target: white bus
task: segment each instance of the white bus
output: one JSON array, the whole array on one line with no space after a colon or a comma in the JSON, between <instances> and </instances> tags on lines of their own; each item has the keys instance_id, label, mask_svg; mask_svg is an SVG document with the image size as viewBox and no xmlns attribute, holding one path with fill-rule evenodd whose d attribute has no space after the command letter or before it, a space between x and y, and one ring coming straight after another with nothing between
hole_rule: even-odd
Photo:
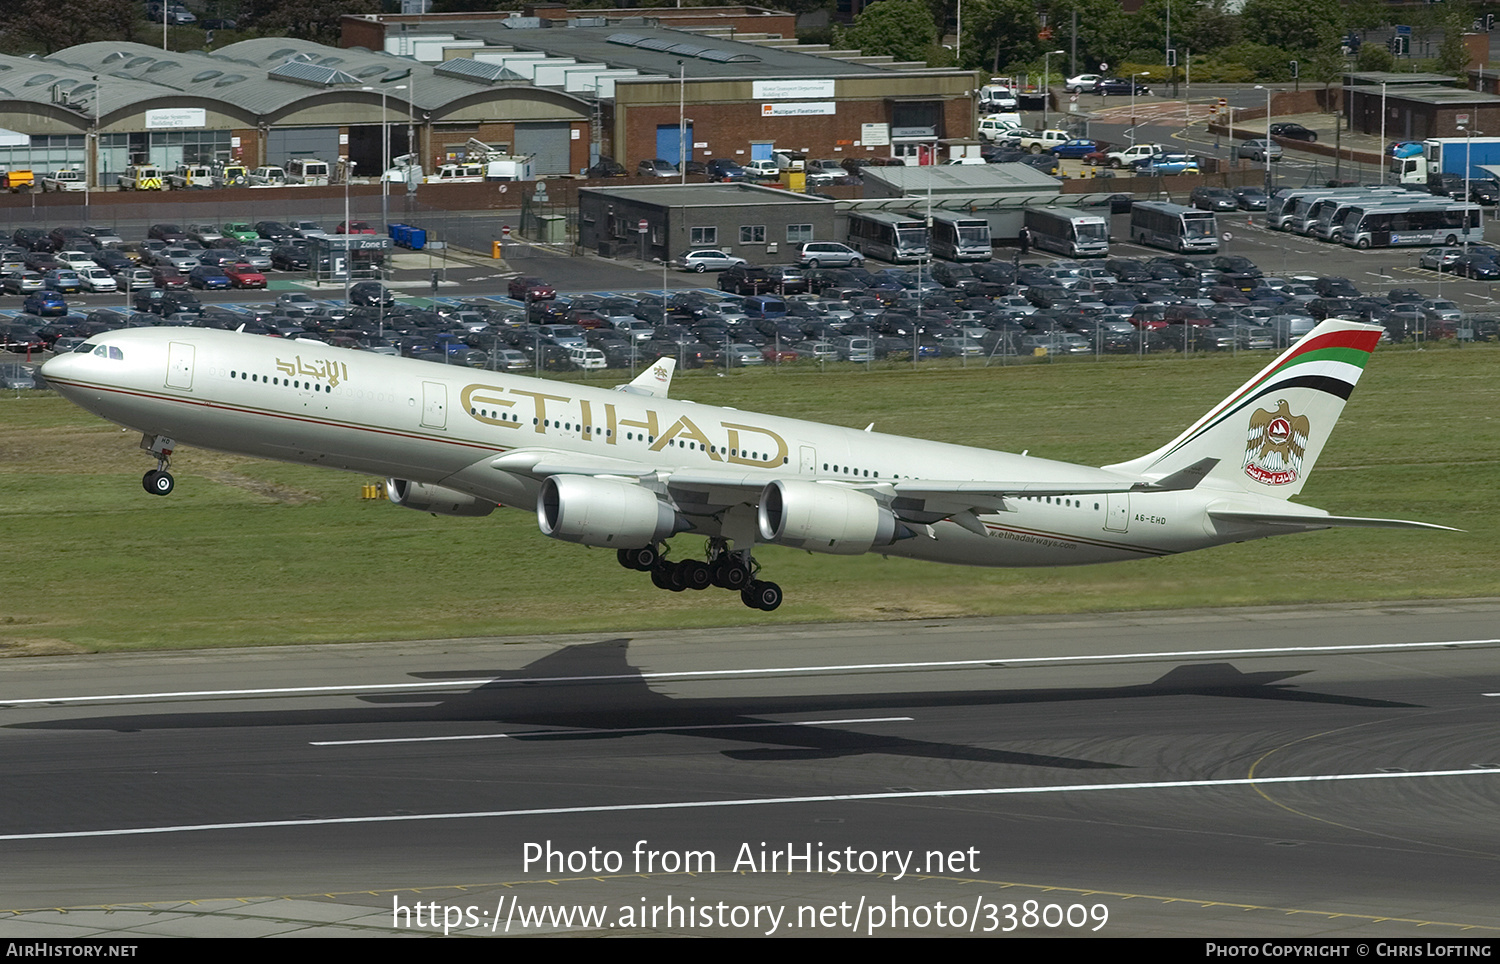
<instances>
[{"instance_id":1,"label":"white bus","mask_svg":"<svg viewBox=\"0 0 1500 964\"><path fill-rule=\"evenodd\" d=\"M1373 203L1365 207L1351 209L1337 236L1345 245L1361 248L1401 246L1455 245L1467 241L1480 241L1484 237L1480 206L1469 202L1433 203L1417 203L1401 205Z\"/></svg>"},{"instance_id":2,"label":"white bus","mask_svg":"<svg viewBox=\"0 0 1500 964\"><path fill-rule=\"evenodd\" d=\"M885 212L852 212L848 213L847 244L867 256L890 262L919 261L929 256L928 232L924 219Z\"/></svg>"},{"instance_id":3,"label":"white bus","mask_svg":"<svg viewBox=\"0 0 1500 964\"><path fill-rule=\"evenodd\" d=\"M1137 202L1132 207L1130 217L1130 236L1132 241L1183 253L1215 253L1219 250L1215 214L1189 207L1163 202Z\"/></svg>"},{"instance_id":4,"label":"white bus","mask_svg":"<svg viewBox=\"0 0 1500 964\"><path fill-rule=\"evenodd\" d=\"M930 233L930 248L935 256L956 261L977 261L990 260L993 254L990 225L986 218L967 217L954 212L940 211L932 215Z\"/></svg>"},{"instance_id":5,"label":"white bus","mask_svg":"<svg viewBox=\"0 0 1500 964\"><path fill-rule=\"evenodd\" d=\"M1025 209L1025 226L1030 233L1030 243L1036 248L1054 251L1068 257L1107 256L1109 252L1109 219L1099 214L1090 214L1076 209L1052 207L1040 208L1029 207Z\"/></svg>"}]
</instances>

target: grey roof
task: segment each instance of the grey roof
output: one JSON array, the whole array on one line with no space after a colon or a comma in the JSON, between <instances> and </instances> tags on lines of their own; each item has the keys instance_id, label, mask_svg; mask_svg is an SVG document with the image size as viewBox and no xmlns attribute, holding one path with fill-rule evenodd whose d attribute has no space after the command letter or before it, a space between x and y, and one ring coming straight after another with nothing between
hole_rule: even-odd
<instances>
[{"instance_id":1,"label":"grey roof","mask_svg":"<svg viewBox=\"0 0 1500 964\"><path fill-rule=\"evenodd\" d=\"M1432 73L1409 73L1378 71L1345 73L1346 83L1361 86L1385 84L1389 87L1416 85L1446 85L1451 86L1457 83L1452 75Z\"/></svg>"},{"instance_id":2,"label":"grey roof","mask_svg":"<svg viewBox=\"0 0 1500 964\"><path fill-rule=\"evenodd\" d=\"M481 40L493 46L545 52L550 55L575 58L581 63L604 63L617 68L633 68L648 74L677 75L680 60L688 78L793 78L888 75L891 69L797 52L794 47L763 46L663 28L609 26L530 29L509 29L494 21L470 21L444 24L444 28L458 38Z\"/></svg>"},{"instance_id":3,"label":"grey roof","mask_svg":"<svg viewBox=\"0 0 1500 964\"><path fill-rule=\"evenodd\" d=\"M1452 106L1479 106L1489 107L1500 105L1500 95L1452 87L1422 87L1403 87L1388 91L1387 95L1391 100L1404 101L1414 101L1439 107Z\"/></svg>"},{"instance_id":4,"label":"grey roof","mask_svg":"<svg viewBox=\"0 0 1500 964\"><path fill-rule=\"evenodd\" d=\"M92 79L101 70L82 63L73 63L56 55L48 58L28 58L0 55L0 101L10 100L37 103L56 103L77 112L81 117L93 117L96 107L101 117L107 117L117 111L168 97L180 97L179 92L148 81L124 80L112 77L100 85ZM54 87L59 91L62 99L54 100Z\"/></svg>"},{"instance_id":5,"label":"grey roof","mask_svg":"<svg viewBox=\"0 0 1500 964\"><path fill-rule=\"evenodd\" d=\"M811 197L782 189L737 182L724 183L644 185L588 188L580 188L580 193L596 194L633 202L665 206L728 207L810 204L833 205L833 200Z\"/></svg>"},{"instance_id":6,"label":"grey roof","mask_svg":"<svg viewBox=\"0 0 1500 964\"><path fill-rule=\"evenodd\" d=\"M1057 180L1025 164L1019 163L976 165L944 165L905 167L892 166L886 167L869 166L861 168L862 179L911 197L924 196L930 191L933 196L991 194L1060 192L1061 186Z\"/></svg>"}]
</instances>

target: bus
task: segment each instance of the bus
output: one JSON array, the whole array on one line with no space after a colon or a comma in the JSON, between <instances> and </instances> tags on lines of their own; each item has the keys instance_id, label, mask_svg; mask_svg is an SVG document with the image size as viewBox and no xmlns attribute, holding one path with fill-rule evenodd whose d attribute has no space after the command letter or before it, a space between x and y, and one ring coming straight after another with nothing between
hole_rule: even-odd
<instances>
[{"instance_id":1,"label":"bus","mask_svg":"<svg viewBox=\"0 0 1500 964\"><path fill-rule=\"evenodd\" d=\"M1265 226L1273 230L1295 231L1305 219L1309 209L1316 202L1324 198L1356 195L1382 189L1379 185L1365 187L1358 186L1341 188L1317 187L1313 188L1283 189L1271 196L1268 201Z\"/></svg>"},{"instance_id":2,"label":"bus","mask_svg":"<svg viewBox=\"0 0 1500 964\"><path fill-rule=\"evenodd\" d=\"M1086 213L1076 209L1051 207L1041 208L1027 207L1025 211L1025 226L1031 234L1031 244L1037 248L1054 251L1068 257L1093 256L1107 256L1109 251L1109 219L1101 215Z\"/></svg>"},{"instance_id":3,"label":"bus","mask_svg":"<svg viewBox=\"0 0 1500 964\"><path fill-rule=\"evenodd\" d=\"M1373 206L1393 206L1399 208L1415 206L1426 207L1453 203L1450 198L1415 194L1403 191L1399 196L1377 192L1334 200L1329 199L1316 206L1316 219L1310 218L1304 234L1331 242L1336 242L1350 213L1357 209L1367 209Z\"/></svg>"},{"instance_id":4,"label":"bus","mask_svg":"<svg viewBox=\"0 0 1500 964\"><path fill-rule=\"evenodd\" d=\"M1413 193L1399 187L1375 188L1328 189L1303 195L1289 212L1282 230L1307 236L1318 236L1320 223L1326 229L1330 210L1353 201L1386 196L1401 198L1411 198Z\"/></svg>"},{"instance_id":5,"label":"bus","mask_svg":"<svg viewBox=\"0 0 1500 964\"><path fill-rule=\"evenodd\" d=\"M982 261L992 259L992 244L989 220L985 218L966 217L954 212L941 211L932 213L929 243L934 256L956 261Z\"/></svg>"},{"instance_id":6,"label":"bus","mask_svg":"<svg viewBox=\"0 0 1500 964\"><path fill-rule=\"evenodd\" d=\"M886 212L852 212L848 213L847 244L867 256L890 262L919 261L929 256L928 232L925 221L920 218Z\"/></svg>"},{"instance_id":7,"label":"bus","mask_svg":"<svg viewBox=\"0 0 1500 964\"><path fill-rule=\"evenodd\" d=\"M1216 218L1213 213L1165 202L1138 202L1132 206L1130 217L1130 237L1133 242L1155 246L1183 253L1216 253L1218 249Z\"/></svg>"},{"instance_id":8,"label":"bus","mask_svg":"<svg viewBox=\"0 0 1500 964\"><path fill-rule=\"evenodd\" d=\"M1403 205L1376 203L1351 209L1337 237L1347 246L1362 248L1400 246L1456 245L1462 242L1481 241L1483 237L1481 207L1472 203L1438 199L1439 203L1408 203Z\"/></svg>"}]
</instances>

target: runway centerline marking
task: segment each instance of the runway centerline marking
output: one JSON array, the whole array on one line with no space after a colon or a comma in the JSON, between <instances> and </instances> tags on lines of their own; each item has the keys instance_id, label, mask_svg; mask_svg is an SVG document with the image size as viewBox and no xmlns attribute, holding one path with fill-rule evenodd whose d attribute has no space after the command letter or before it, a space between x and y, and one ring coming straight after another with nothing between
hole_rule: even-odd
<instances>
[{"instance_id":1,"label":"runway centerline marking","mask_svg":"<svg viewBox=\"0 0 1500 964\"><path fill-rule=\"evenodd\" d=\"M310 746L342 746L503 739L601 734L620 735L635 733L662 733L749 728L838 725L914 721L913 717L881 717L874 718L797 721L771 721L740 723L616 728L560 729L527 731L518 733L506 733L332 741L311 741Z\"/></svg>"},{"instance_id":2,"label":"runway centerline marking","mask_svg":"<svg viewBox=\"0 0 1500 964\"><path fill-rule=\"evenodd\" d=\"M1181 789L1457 777L1500 776L1500 769L1453 770L1327 774L1275 777L1128 783L982 788L923 791L898 791L782 797L750 798L464 812L232 822L208 824L29 833L0 835L0 842L95 838L212 831L417 822L579 814L701 809L819 803L865 802L993 796L1018 796L1042 794Z\"/></svg>"},{"instance_id":3,"label":"runway centerline marking","mask_svg":"<svg viewBox=\"0 0 1500 964\"><path fill-rule=\"evenodd\" d=\"M843 672L881 672L1092 663L1119 661L1366 653L1439 648L1468 648L1500 645L1499 639L1489 639L1319 646L1217 649L1036 657L996 657L960 660L794 666L716 670L648 672L585 676L529 677L483 677L438 681L210 690L7 699L0 697L0 708L108 702L354 694L372 692L398 692L503 685L699 679Z\"/></svg>"}]
</instances>

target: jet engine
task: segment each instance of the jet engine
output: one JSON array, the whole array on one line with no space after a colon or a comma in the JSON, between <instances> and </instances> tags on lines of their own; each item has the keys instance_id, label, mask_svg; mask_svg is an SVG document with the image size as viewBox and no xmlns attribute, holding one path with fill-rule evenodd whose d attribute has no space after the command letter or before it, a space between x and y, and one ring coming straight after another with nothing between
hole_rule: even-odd
<instances>
[{"instance_id":1,"label":"jet engine","mask_svg":"<svg viewBox=\"0 0 1500 964\"><path fill-rule=\"evenodd\" d=\"M661 500L650 490L628 482L577 475L555 475L545 479L538 497L537 508L539 527L544 534L562 540L591 546L620 549L632 549L652 545L687 527L679 518L674 508Z\"/></svg>"},{"instance_id":2,"label":"jet engine","mask_svg":"<svg viewBox=\"0 0 1500 964\"><path fill-rule=\"evenodd\" d=\"M390 478L385 481L388 500L398 506L441 515L460 516L487 516L496 508L496 504L456 490L439 486L399 479Z\"/></svg>"},{"instance_id":3,"label":"jet engine","mask_svg":"<svg viewBox=\"0 0 1500 964\"><path fill-rule=\"evenodd\" d=\"M795 480L778 480L767 485L761 494L758 510L759 533L763 540L785 546L832 554L862 554L875 545L887 545L914 534L898 521L890 510L866 493L843 486Z\"/></svg>"}]
</instances>

